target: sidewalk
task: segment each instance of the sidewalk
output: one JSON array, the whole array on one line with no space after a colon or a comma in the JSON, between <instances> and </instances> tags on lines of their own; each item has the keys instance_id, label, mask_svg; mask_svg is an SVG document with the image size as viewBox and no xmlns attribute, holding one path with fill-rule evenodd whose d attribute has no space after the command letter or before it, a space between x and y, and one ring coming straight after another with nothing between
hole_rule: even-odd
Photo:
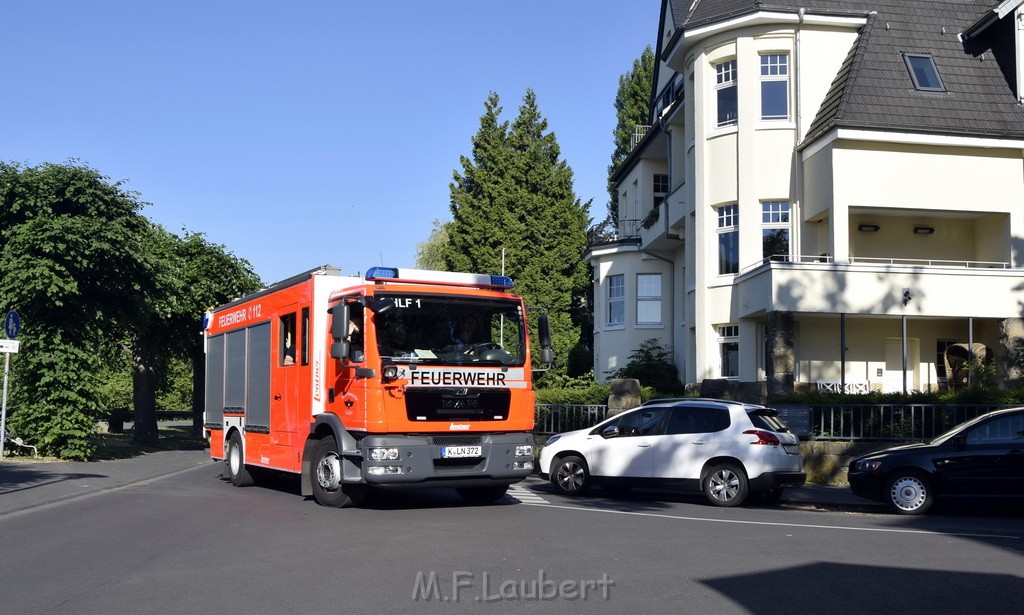
<instances>
[{"instance_id":1,"label":"sidewalk","mask_svg":"<svg viewBox=\"0 0 1024 615\"><path fill-rule=\"evenodd\" d=\"M0 516L97 492L109 490L157 478L202 465L214 465L207 450L174 450L140 455L134 458L92 462L30 462L20 458L11 461L5 456L0 462Z\"/></svg>"}]
</instances>

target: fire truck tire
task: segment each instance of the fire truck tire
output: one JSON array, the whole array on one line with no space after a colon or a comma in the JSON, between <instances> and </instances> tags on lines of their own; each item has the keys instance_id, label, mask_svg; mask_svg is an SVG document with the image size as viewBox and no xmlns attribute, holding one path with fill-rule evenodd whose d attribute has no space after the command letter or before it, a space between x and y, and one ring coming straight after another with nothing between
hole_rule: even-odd
<instances>
[{"instance_id":1,"label":"fire truck tire","mask_svg":"<svg viewBox=\"0 0 1024 615\"><path fill-rule=\"evenodd\" d=\"M499 486L471 487L456 488L457 493L465 500L472 503L488 503L496 501L505 495L508 489L507 485Z\"/></svg>"},{"instance_id":2,"label":"fire truck tire","mask_svg":"<svg viewBox=\"0 0 1024 615\"><path fill-rule=\"evenodd\" d=\"M312 489L315 500L322 506L342 508L359 505L366 497L368 489L366 485L341 483L342 475L342 461L334 436L326 436L318 441L313 451L312 464Z\"/></svg>"},{"instance_id":3,"label":"fire truck tire","mask_svg":"<svg viewBox=\"0 0 1024 615\"><path fill-rule=\"evenodd\" d=\"M232 484L238 487L244 487L254 484L254 479L248 468L244 463L244 459L241 439L237 432L233 432L228 441L228 448L225 462L228 476Z\"/></svg>"}]
</instances>

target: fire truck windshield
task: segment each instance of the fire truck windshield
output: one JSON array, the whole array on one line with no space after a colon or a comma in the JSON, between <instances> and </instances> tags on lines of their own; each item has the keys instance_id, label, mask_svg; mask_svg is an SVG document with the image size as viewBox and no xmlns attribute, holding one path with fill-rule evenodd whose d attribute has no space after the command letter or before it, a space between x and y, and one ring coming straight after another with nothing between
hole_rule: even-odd
<instances>
[{"instance_id":1,"label":"fire truck windshield","mask_svg":"<svg viewBox=\"0 0 1024 615\"><path fill-rule=\"evenodd\" d=\"M480 299L446 296L380 294L378 298L392 300L393 306L373 315L377 342L382 358L397 362L459 364L472 363L523 366L525 358L525 331L520 302L514 300Z\"/></svg>"}]
</instances>

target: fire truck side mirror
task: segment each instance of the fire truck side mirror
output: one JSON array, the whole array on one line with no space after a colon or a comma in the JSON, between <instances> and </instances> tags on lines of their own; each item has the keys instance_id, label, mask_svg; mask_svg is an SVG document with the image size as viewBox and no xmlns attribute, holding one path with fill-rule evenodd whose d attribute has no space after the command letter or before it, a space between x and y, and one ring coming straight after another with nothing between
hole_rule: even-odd
<instances>
[{"instance_id":1,"label":"fire truck side mirror","mask_svg":"<svg viewBox=\"0 0 1024 615\"><path fill-rule=\"evenodd\" d=\"M338 303L328 311L332 314L331 331L331 335L334 341L331 346L331 357L337 359L343 359L348 357L349 349L348 333L349 329L349 312L346 306L342 303Z\"/></svg>"},{"instance_id":2,"label":"fire truck side mirror","mask_svg":"<svg viewBox=\"0 0 1024 615\"><path fill-rule=\"evenodd\" d=\"M538 333L540 345L540 361L550 366L554 362L554 353L551 347L551 338L549 318L545 311L538 317Z\"/></svg>"}]
</instances>

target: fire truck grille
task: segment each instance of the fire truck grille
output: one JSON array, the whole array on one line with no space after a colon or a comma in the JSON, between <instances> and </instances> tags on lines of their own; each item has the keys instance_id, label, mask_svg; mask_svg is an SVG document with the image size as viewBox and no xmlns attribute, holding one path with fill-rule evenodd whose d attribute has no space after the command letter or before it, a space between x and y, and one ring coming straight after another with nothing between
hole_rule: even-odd
<instances>
[{"instance_id":1,"label":"fire truck grille","mask_svg":"<svg viewBox=\"0 0 1024 615\"><path fill-rule=\"evenodd\" d=\"M477 458L472 458L468 459L434 459L434 469L436 474L451 473L459 473L469 471L481 471L484 467L485 461Z\"/></svg>"},{"instance_id":2,"label":"fire truck grille","mask_svg":"<svg viewBox=\"0 0 1024 615\"><path fill-rule=\"evenodd\" d=\"M405 397L408 419L414 422L447 421L498 421L507 419L510 405L510 393L508 389L493 389L471 388L449 389L407 389Z\"/></svg>"},{"instance_id":3,"label":"fire truck grille","mask_svg":"<svg viewBox=\"0 0 1024 615\"><path fill-rule=\"evenodd\" d=\"M482 436L469 436L447 435L437 435L430 438L433 444L441 446L461 446L478 445L482 444Z\"/></svg>"}]
</instances>

